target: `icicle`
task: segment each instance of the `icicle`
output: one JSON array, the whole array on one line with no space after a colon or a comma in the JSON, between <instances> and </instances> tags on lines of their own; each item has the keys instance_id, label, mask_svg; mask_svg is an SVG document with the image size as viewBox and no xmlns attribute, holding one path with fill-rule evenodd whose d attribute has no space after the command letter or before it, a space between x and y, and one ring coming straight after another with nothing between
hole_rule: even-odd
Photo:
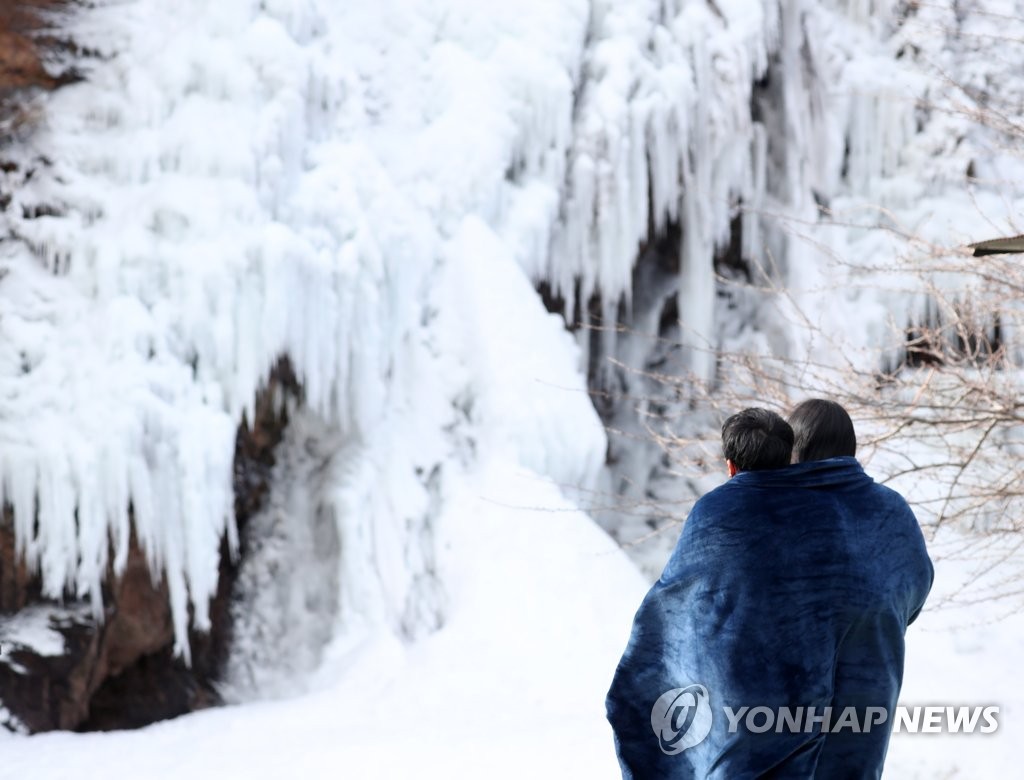
<instances>
[{"instance_id":1,"label":"icicle","mask_svg":"<svg viewBox=\"0 0 1024 780\"><path fill-rule=\"evenodd\" d=\"M711 378L715 361L713 257L726 240L737 199L743 198L744 252L758 256L762 243L782 241L756 213L775 206L805 215L815 177L838 179L844 136L850 138L850 181L865 185L899 166L913 116L889 103L853 101L841 121L828 119L825 86L839 83L843 63L814 56L813 19L836 12L812 2L718 3L557 3L535 0L509 6L421 4L401 22L401 48L390 8L319 1L190 1L172 6L145 2L143 15L99 3L88 27L105 33L89 44L116 54L98 63L87 81L54 93L47 107L48 122L23 157L58 160L18 187L18 205L63 205L66 215L30 219L15 208L3 212L4 227L23 240L3 246L2 378L6 417L0 419L0 486L14 511L17 548L53 595L71 589L99 606L106 565L123 571L133 530L154 576L168 582L178 650L187 656L188 613L205 626L221 537L238 546L231 513L231 458L235 425L253 418L256 392L279 357L288 356L304 387L306 411L337 431L358 461L403 407L434 451L448 451L454 389L421 418L409 411L432 363L439 304L431 292L450 257L448 244L470 224L482 223L498 245L471 258L483 268L514 261L534 283L546 282L571 320L600 296L604 326L614 324L620 302L633 305L632 274L639 248L677 221L682 225L680 312L697 376ZM331 503L339 519L349 576L380 580L371 562L379 544L388 583L347 583L390 614L399 614L414 579L401 569L427 566L428 554L405 553L400 511L367 488L387 459L376 451L376 461L349 464L356 487ZM784 131L751 121L751 87L766 73L783 87ZM578 469L518 444L537 472L587 474L601 450L596 436L566 456L587 465ZM607 330L602 349L615 349L615 333ZM875 1L850 13L889 8ZM563 343L560 356L580 357Z\"/></svg>"}]
</instances>

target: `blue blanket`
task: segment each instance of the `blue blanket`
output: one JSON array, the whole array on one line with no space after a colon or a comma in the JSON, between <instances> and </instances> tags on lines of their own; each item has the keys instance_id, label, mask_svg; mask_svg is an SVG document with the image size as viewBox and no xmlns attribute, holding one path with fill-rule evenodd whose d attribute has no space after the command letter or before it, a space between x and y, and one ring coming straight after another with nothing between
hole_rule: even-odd
<instances>
[{"instance_id":1,"label":"blue blanket","mask_svg":"<svg viewBox=\"0 0 1024 780\"><path fill-rule=\"evenodd\" d=\"M918 522L902 497L868 477L854 457L841 457L768 471L742 472L696 502L668 564L640 607L606 702L624 778L667 780L690 778L880 778L903 672L905 631L923 606L934 574Z\"/></svg>"}]
</instances>

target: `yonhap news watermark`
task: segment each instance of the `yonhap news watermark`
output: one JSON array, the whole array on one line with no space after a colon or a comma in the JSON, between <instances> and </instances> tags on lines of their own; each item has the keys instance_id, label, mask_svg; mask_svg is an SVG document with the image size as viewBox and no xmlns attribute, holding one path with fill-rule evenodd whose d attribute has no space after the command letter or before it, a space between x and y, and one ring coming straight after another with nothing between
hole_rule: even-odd
<instances>
[{"instance_id":1,"label":"yonhap news watermark","mask_svg":"<svg viewBox=\"0 0 1024 780\"><path fill-rule=\"evenodd\" d=\"M700 684L692 684L666 691L655 701L651 713L651 725L662 752L672 756L702 742L709 734L716 716L724 719L728 733L736 733L742 729L753 734L768 733L867 733L879 729L891 729L892 733L933 734L944 733L967 734L991 734L999 729L999 706L992 704L973 704L897 705L893 714L885 707L832 707L800 706L772 707L755 705L734 707L722 705L719 713L713 712L708 689Z\"/></svg>"}]
</instances>

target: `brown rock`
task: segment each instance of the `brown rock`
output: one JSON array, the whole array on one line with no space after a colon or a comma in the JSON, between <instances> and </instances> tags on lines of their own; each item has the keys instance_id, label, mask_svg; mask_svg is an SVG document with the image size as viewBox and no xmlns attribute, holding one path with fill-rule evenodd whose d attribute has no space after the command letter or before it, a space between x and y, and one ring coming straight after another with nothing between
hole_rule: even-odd
<instances>
[{"instance_id":1,"label":"brown rock","mask_svg":"<svg viewBox=\"0 0 1024 780\"><path fill-rule=\"evenodd\" d=\"M43 65L41 50L53 39L40 39L36 37L44 25L42 14L65 5L65 0L0 0L0 93L29 88L53 89L61 82L59 75L47 72Z\"/></svg>"},{"instance_id":2,"label":"brown rock","mask_svg":"<svg viewBox=\"0 0 1024 780\"><path fill-rule=\"evenodd\" d=\"M60 603L42 599L40 583L15 554L13 519L7 506L0 517L0 626L26 609L46 612L51 626L64 637L65 649L61 655L47 656L27 647L5 648L7 660L0 662L0 701L13 718L6 726L34 732L58 729L101 730L137 727L220 703L216 687L230 637L230 596L239 566L222 542L218 590L210 604L211 632L191 632L192 667L173 656L174 634L167 590L163 581L154 582L143 552L132 537L125 570L116 577L110 572L104 587L104 620L95 620L86 604L72 600ZM235 518L241 529L268 495L275 448L283 436L288 421L277 400L285 393L296 397L301 393L287 360L280 361L266 388L257 396L255 422L238 426L235 457Z\"/></svg>"},{"instance_id":3,"label":"brown rock","mask_svg":"<svg viewBox=\"0 0 1024 780\"><path fill-rule=\"evenodd\" d=\"M78 80L80 76L75 68L49 69L44 65L46 53L59 49L74 49L74 43L47 29L46 14L72 4L72 0L0 0L0 147L11 138L10 130L32 125L37 117L29 98L41 91L49 91Z\"/></svg>"}]
</instances>

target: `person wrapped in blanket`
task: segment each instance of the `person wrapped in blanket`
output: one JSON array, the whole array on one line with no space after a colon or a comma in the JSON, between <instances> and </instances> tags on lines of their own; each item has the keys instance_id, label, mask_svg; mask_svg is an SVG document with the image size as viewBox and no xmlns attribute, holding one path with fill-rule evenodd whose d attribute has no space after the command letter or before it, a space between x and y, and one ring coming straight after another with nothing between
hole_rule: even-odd
<instances>
[{"instance_id":1,"label":"person wrapped in blanket","mask_svg":"<svg viewBox=\"0 0 1024 780\"><path fill-rule=\"evenodd\" d=\"M767 409L747 409L727 419L721 432L729 480L697 501L687 519L674 552L637 612L630 638L605 699L623 778L663 780L773 778L880 778L903 676L905 631L922 609L933 580L933 569L919 524L903 497L869 477L855 457L857 439L848 413L837 403L815 399L799 404L787 422Z\"/></svg>"}]
</instances>

